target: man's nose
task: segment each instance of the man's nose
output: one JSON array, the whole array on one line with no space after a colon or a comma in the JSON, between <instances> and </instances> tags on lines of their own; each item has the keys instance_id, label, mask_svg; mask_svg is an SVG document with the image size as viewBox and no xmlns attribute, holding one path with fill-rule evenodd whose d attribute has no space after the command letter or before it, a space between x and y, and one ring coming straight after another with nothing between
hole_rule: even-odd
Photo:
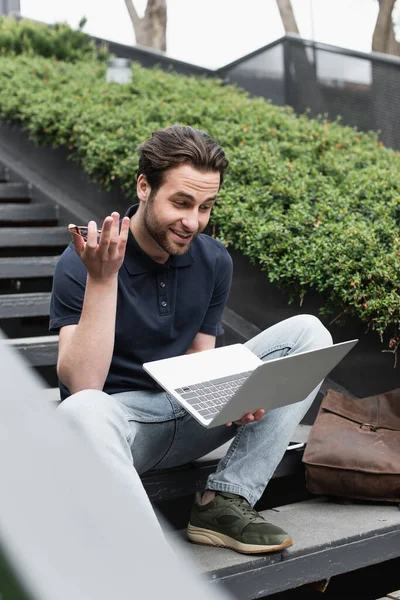
<instances>
[{"instance_id":1,"label":"man's nose","mask_svg":"<svg viewBox=\"0 0 400 600\"><path fill-rule=\"evenodd\" d=\"M186 230L191 231L189 232L195 233L198 229L199 225L198 216L197 212L192 212L184 218L182 219L182 223Z\"/></svg>"}]
</instances>

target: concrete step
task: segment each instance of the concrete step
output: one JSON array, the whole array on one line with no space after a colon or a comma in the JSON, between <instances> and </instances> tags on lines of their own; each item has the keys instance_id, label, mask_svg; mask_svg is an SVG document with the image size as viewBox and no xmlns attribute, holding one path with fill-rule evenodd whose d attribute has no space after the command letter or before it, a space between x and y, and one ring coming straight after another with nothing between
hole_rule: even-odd
<instances>
[{"instance_id":1,"label":"concrete step","mask_svg":"<svg viewBox=\"0 0 400 600\"><path fill-rule=\"evenodd\" d=\"M9 201L15 200L13 201L29 200L31 197L31 186L23 183L18 183L4 182L0 184L0 202Z\"/></svg>"},{"instance_id":2,"label":"concrete step","mask_svg":"<svg viewBox=\"0 0 400 600\"><path fill-rule=\"evenodd\" d=\"M57 221L59 214L59 209L57 205L54 205L42 203L15 204L11 203L0 203L0 222L4 224L10 223L10 224L18 222L21 223L25 223L46 222L44 221L52 222Z\"/></svg>"},{"instance_id":3,"label":"concrete step","mask_svg":"<svg viewBox=\"0 0 400 600\"><path fill-rule=\"evenodd\" d=\"M186 532L170 533L172 540L176 535L184 546L180 549L191 558L194 566L210 583L227 589L232 592L234 598L246 600L267 596L313 582L389 560L400 556L400 512L396 505L357 503L345 505L331 502L324 497L275 508L261 513L267 521L281 527L291 535L294 545L281 553L245 555L226 549L190 544L186 539Z\"/></svg>"},{"instance_id":4,"label":"concrete step","mask_svg":"<svg viewBox=\"0 0 400 600\"><path fill-rule=\"evenodd\" d=\"M16 348L32 366L37 366L56 365L58 353L58 335L48 335L29 338L18 338L5 340L4 343Z\"/></svg>"},{"instance_id":5,"label":"concrete step","mask_svg":"<svg viewBox=\"0 0 400 600\"><path fill-rule=\"evenodd\" d=\"M43 316L49 315L51 293L26 293L24 294L14 294L0 295L0 319Z\"/></svg>"},{"instance_id":6,"label":"concrete step","mask_svg":"<svg viewBox=\"0 0 400 600\"><path fill-rule=\"evenodd\" d=\"M55 266L60 256L39 256L37 257L14 257L0 258L0 279L21 279L28 278L49 277L53 276Z\"/></svg>"},{"instance_id":7,"label":"concrete step","mask_svg":"<svg viewBox=\"0 0 400 600\"><path fill-rule=\"evenodd\" d=\"M58 336L44 336L36 338L19 338L7 341L10 343L21 351L34 366L56 364L57 356L57 352ZM229 314L225 309L223 321L224 327L226 323L225 316ZM62 228L42 228L46 231L48 229L64 229ZM3 259L4 261L11 260L15 261L18 259ZM1 228L0 230L0 241L1 239ZM38 357L36 357L36 350L38 353ZM24 296L29 296L29 294L25 294ZM1 303L1 295L0 297L0 305ZM41 302L44 302L43 297Z\"/></svg>"},{"instance_id":8,"label":"concrete step","mask_svg":"<svg viewBox=\"0 0 400 600\"><path fill-rule=\"evenodd\" d=\"M66 227L17 227L13 228L9 227L2 227L0 230L0 248L35 247L56 247L65 248L71 240L71 236Z\"/></svg>"},{"instance_id":9,"label":"concrete step","mask_svg":"<svg viewBox=\"0 0 400 600\"><path fill-rule=\"evenodd\" d=\"M3 165L0 165L0 183L4 183L8 181L10 176L9 169Z\"/></svg>"}]
</instances>

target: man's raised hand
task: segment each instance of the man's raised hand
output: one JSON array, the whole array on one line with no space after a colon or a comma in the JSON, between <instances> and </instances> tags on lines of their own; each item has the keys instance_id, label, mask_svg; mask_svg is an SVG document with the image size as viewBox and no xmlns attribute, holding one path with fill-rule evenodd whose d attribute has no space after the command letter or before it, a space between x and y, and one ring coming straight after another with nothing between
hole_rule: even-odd
<instances>
[{"instance_id":1,"label":"man's raised hand","mask_svg":"<svg viewBox=\"0 0 400 600\"><path fill-rule=\"evenodd\" d=\"M87 268L88 274L93 280L104 281L115 276L118 272L123 262L125 253L129 230L130 218L124 217L121 224L121 228L119 231L119 220L120 216L118 212L114 212L104 219L103 225L99 241L98 236L97 225L93 220L88 223L87 241L85 241L82 236L71 231L75 250Z\"/></svg>"}]
</instances>

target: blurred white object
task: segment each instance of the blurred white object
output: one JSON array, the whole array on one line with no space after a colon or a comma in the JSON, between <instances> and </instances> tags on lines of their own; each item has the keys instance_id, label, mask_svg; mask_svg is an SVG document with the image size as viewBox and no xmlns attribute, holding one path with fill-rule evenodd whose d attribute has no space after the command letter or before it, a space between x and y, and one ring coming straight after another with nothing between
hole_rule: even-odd
<instances>
[{"instance_id":1,"label":"blurred white object","mask_svg":"<svg viewBox=\"0 0 400 600\"><path fill-rule=\"evenodd\" d=\"M7 587L7 598L16 597L27 600L108 600L112 599L181 600L228 600L228 593L205 582L195 570L193 563L184 559L185 547L171 545L138 504L133 503L131 495L114 473L99 457L94 447L52 406L44 399L43 383L34 373L28 363L10 344L0 329L0 592Z\"/></svg>"},{"instance_id":2,"label":"blurred white object","mask_svg":"<svg viewBox=\"0 0 400 600\"><path fill-rule=\"evenodd\" d=\"M132 62L130 59L122 58L117 58L113 59L110 59L107 64L106 81L109 83L117 83L124 84L132 82Z\"/></svg>"}]
</instances>

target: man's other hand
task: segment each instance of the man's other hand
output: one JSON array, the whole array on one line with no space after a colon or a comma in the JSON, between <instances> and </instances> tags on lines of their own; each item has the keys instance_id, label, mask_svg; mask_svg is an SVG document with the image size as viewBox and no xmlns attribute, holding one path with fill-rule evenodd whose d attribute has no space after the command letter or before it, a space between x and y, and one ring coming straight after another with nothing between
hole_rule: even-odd
<instances>
[{"instance_id":1,"label":"man's other hand","mask_svg":"<svg viewBox=\"0 0 400 600\"><path fill-rule=\"evenodd\" d=\"M98 234L96 222L90 221L87 227L87 241L72 231L72 238L76 252L86 266L88 274L92 280L101 281L105 281L116 276L123 262L128 238L130 219L127 217L123 217L120 232L119 229L119 212L114 212L109 216L104 219L99 241L97 238Z\"/></svg>"},{"instance_id":2,"label":"man's other hand","mask_svg":"<svg viewBox=\"0 0 400 600\"><path fill-rule=\"evenodd\" d=\"M244 425L252 422L261 420L265 414L265 410L263 409L258 409L254 414L250 413L247 414L243 416L240 420L236 421L235 420L235 424L240 425ZM233 422L230 422L225 425L230 426L231 426Z\"/></svg>"}]
</instances>

